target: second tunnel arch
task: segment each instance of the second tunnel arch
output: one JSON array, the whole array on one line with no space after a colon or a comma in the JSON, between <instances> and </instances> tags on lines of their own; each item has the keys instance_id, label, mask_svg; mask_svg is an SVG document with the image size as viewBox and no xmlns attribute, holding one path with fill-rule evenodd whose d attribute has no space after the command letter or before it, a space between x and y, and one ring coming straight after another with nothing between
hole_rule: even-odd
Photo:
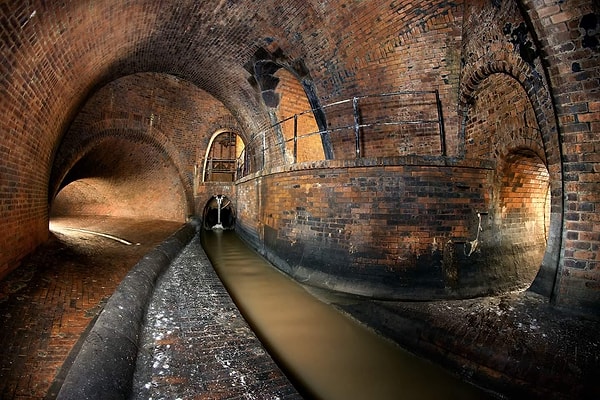
<instances>
[{"instance_id":1,"label":"second tunnel arch","mask_svg":"<svg viewBox=\"0 0 600 400\"><path fill-rule=\"evenodd\" d=\"M203 164L201 182L212 181L233 182L247 169L249 162L248 156L245 150L245 142L241 134L239 134L237 129L221 128L213 133L209 140Z\"/></svg>"},{"instance_id":2,"label":"second tunnel arch","mask_svg":"<svg viewBox=\"0 0 600 400\"><path fill-rule=\"evenodd\" d=\"M203 228L207 230L231 230L235 229L236 211L232 202L232 199L223 194L215 194L205 204L202 214L202 220Z\"/></svg>"},{"instance_id":3,"label":"second tunnel arch","mask_svg":"<svg viewBox=\"0 0 600 400\"><path fill-rule=\"evenodd\" d=\"M120 216L178 220L183 221L193 213L194 206L191 187L173 157L173 153L158 140L130 127L118 128L114 127L89 136L85 141L78 143L76 157L69 159L63 157L53 171L51 209L53 213L63 213L79 209L78 214L99 212ZM78 204L78 195L82 201L86 198L92 202L88 204ZM162 196L170 193L169 197L156 201L158 193ZM106 204L110 200L113 204ZM85 208L95 204L92 208Z\"/></svg>"},{"instance_id":4,"label":"second tunnel arch","mask_svg":"<svg viewBox=\"0 0 600 400\"><path fill-rule=\"evenodd\" d=\"M173 166L177 179L168 178L171 182L180 182L183 188L185 216L193 215L196 208L194 196L194 166L204 144L204 140L198 140L198 132L204 132L206 127L216 120L233 119L232 114L222 102L189 80L170 74L158 72L140 72L117 77L90 94L56 147L49 186L49 202L53 200L68 172L80 158L95 143L111 136L124 138L136 143L147 143L158 150L158 154L164 154L168 164Z\"/></svg>"},{"instance_id":5,"label":"second tunnel arch","mask_svg":"<svg viewBox=\"0 0 600 400\"><path fill-rule=\"evenodd\" d=\"M508 61L482 61L473 67L463 80L460 104L464 118L462 132L463 147L461 151L464 157L490 157L497 162L494 194L489 219L498 230L503 226L499 219L502 214L500 202L506 201L507 188L512 185L506 179L506 173L514 175L519 166L534 165L533 169L539 171L539 186L544 187L527 201L543 203L544 248L541 255L535 257L537 265L537 274L530 280L529 289L546 296L552 302L559 267L558 262L561 246L561 237L557 234L562 228L562 171L555 116L547 90L535 82L543 77L531 78L528 66L518 62L514 55L507 55ZM476 126L476 120L490 128L480 140L473 136L472 128ZM503 105L508 108L506 117L498 116ZM487 103L495 106L490 107L491 113L485 111ZM496 239L491 238L491 242L499 243Z\"/></svg>"}]
</instances>

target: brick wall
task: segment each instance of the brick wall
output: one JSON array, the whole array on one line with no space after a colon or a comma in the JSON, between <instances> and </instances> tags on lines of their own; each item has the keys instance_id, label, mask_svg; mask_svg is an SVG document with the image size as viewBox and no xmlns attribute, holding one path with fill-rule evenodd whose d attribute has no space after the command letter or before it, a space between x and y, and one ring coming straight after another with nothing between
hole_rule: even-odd
<instances>
[{"instance_id":1,"label":"brick wall","mask_svg":"<svg viewBox=\"0 0 600 400\"><path fill-rule=\"evenodd\" d=\"M521 261L530 254L504 254L502 258L497 257L500 251L487 244L481 248L472 248L471 243L478 237L479 213L486 213L491 204L493 170L475 162L450 166L445 158L427 159L413 157L389 159L381 165L381 160L335 161L324 162L312 168L290 167L278 169L258 177L249 177L238 185L238 216L241 220L240 231L278 265L297 277L315 284L363 294L401 298L428 298L478 295L521 286L530 283L534 276ZM490 226L487 218L484 222L486 229Z\"/></svg>"},{"instance_id":2,"label":"brick wall","mask_svg":"<svg viewBox=\"0 0 600 400\"><path fill-rule=\"evenodd\" d=\"M521 146L533 150L546 165L549 174L550 206L547 248L540 269L541 284L535 289L548 295L558 304L585 308L589 310L597 309L600 298L595 282L597 278L594 266L598 255L598 237L594 233L594 204L599 200L594 185L593 137L598 128L594 123L594 102L588 89L597 86L598 66L597 58L599 49L596 28L587 25L595 25L598 20L598 8L585 1L571 2L567 4L547 4L542 1L524 1L522 9L512 2L504 2L494 6L481 2L470 3L465 12L465 27L463 41L463 53L466 61L461 80L461 96L469 95L492 75L499 73L509 75L523 88L532 107L541 137L542 147L534 140L521 141ZM585 231L585 242L576 245L589 251L576 254L567 238L577 238L581 228ZM504 155L510 154L506 145L495 151L492 144L492 157L499 155L498 162L503 162ZM567 218L575 218L572 233L565 219L569 209L579 210ZM584 192L586 206L581 207L579 197ZM503 104L490 97L490 104ZM516 109L520 109L520 101L515 99ZM591 179L580 180L582 173ZM509 121L512 128L518 119ZM524 115L523 120L530 121L529 115ZM514 143L512 136L507 142ZM473 99L464 99L466 104ZM591 222L581 224L582 220Z\"/></svg>"},{"instance_id":3,"label":"brick wall","mask_svg":"<svg viewBox=\"0 0 600 400\"><path fill-rule=\"evenodd\" d=\"M600 130L600 106L594 89L598 87L597 78L600 74L600 64L598 60L600 49L598 34L600 26L600 10L596 2L574 1L567 4L558 4L527 0L524 4L535 28L542 40L545 59L549 65L548 73L556 103L556 112L561 137L562 167L564 190L564 227L562 233L564 244L561 254L558 285L555 301L562 306L583 308L598 313L600 306L600 271L598 267L600 255L599 213L600 201L600 182L598 150L598 134Z\"/></svg>"},{"instance_id":4,"label":"brick wall","mask_svg":"<svg viewBox=\"0 0 600 400\"><path fill-rule=\"evenodd\" d=\"M493 132L498 133L511 114L491 107L493 89L526 113L521 129L535 115L543 150L535 150L539 143L528 136L533 130L514 130L547 166L551 209L548 243L541 267L552 283L559 277L552 298L557 304L594 309L600 302L598 279L598 175L597 142L599 106L595 93L598 83L598 6L591 0L547 4L544 0L451 2L442 1L408 2L387 1L379 2L223 2L210 5L194 1L117 3L109 0L48 2L14 0L0 4L0 86L5 94L0 101L0 163L1 183L0 276L47 237L48 201L75 160L57 153L61 141L87 100L106 84L132 74L152 72L176 76L203 91L193 94L181 83L170 114L154 114L153 123L160 123L152 142L173 166L163 172L181 183L189 212L203 189L193 187L195 165L202 165L202 149L186 136L193 123L176 132L164 121L189 119L195 112L183 112L210 95L222 104L201 115L208 128L198 129L199 141L207 140L220 125L234 125L247 142L272 122L252 72L259 54L302 76L314 90L315 101L324 104L361 95L402 90L439 90L446 130L449 157L478 157L497 144L482 136L490 126L478 129L472 119L466 130L462 124L473 103L500 124ZM430 136L419 130L396 136L385 133L362 149L368 157L426 154L436 156ZM113 132L145 132L154 108L169 109L145 88L134 103L141 110L124 110L127 118L120 118L117 109L107 123ZM249 204L240 203L241 226L251 232L269 212L265 202L271 188L265 176L243 184ZM352 134L332 139L335 160L355 158ZM498 139L497 172L512 152ZM353 122L348 114L329 113L327 122ZM490 178L494 195L503 185ZM482 147L469 147L467 139L477 139ZM523 92L514 92L520 85L532 107L526 108ZM256 152L251 162L259 165L261 153ZM100 107L106 109L112 98L106 97ZM149 142L143 142L139 150L148 149Z\"/></svg>"}]
</instances>

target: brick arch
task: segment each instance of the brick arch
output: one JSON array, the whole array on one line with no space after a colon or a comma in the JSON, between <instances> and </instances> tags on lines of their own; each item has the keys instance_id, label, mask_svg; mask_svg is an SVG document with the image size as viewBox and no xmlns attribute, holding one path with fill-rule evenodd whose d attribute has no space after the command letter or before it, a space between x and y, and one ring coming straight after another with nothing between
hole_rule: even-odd
<instances>
[{"instance_id":1,"label":"brick arch","mask_svg":"<svg viewBox=\"0 0 600 400\"><path fill-rule=\"evenodd\" d=\"M200 182L204 183L206 180L207 168L207 164L209 159L209 155L212 153L214 143L216 138L225 133L232 133L239 137L237 130L233 129L225 128L220 128L213 132L210 136L206 149L202 164ZM245 147L245 140L244 145Z\"/></svg>"},{"instance_id":2,"label":"brick arch","mask_svg":"<svg viewBox=\"0 0 600 400\"><path fill-rule=\"evenodd\" d=\"M211 230L220 222L221 226L221 229L229 230L233 230L235 227L236 211L234 205L234 199L227 194L212 195L205 203L202 214L202 220L204 229ZM217 196L221 197L221 202L220 206ZM221 208L219 216L219 207Z\"/></svg>"},{"instance_id":3,"label":"brick arch","mask_svg":"<svg viewBox=\"0 0 600 400\"><path fill-rule=\"evenodd\" d=\"M198 178L200 182L204 182L204 174L206 159L209 151L214 139L221 133L228 131L233 132L240 136L243 142L244 142L245 150L248 151L248 143L250 142L250 138L247 132L243 130L236 119L232 116L228 116L219 119L219 120L209 126L205 135L202 135L202 147L205 151L197 154L196 164L198 169ZM252 165L258 165L259 161L257 152L250 154L247 158Z\"/></svg>"},{"instance_id":4,"label":"brick arch","mask_svg":"<svg viewBox=\"0 0 600 400\"><path fill-rule=\"evenodd\" d=\"M502 147L502 149L498 156L496 171L497 174L501 174L506 167L507 162L511 157L511 155L528 152L538 157L542 163L546 166L544 148L538 143L532 140L528 140L524 138L518 138L520 139L514 140Z\"/></svg>"},{"instance_id":5,"label":"brick arch","mask_svg":"<svg viewBox=\"0 0 600 400\"><path fill-rule=\"evenodd\" d=\"M152 135L148 134L146 127L132 125L130 120L104 120L90 127L92 132L83 139L75 144L70 144L69 157L61 160L59 164L53 167L52 176L49 188L51 202L64 185L64 180L75 165L103 141L110 138L118 138L133 141L137 141L148 144L157 149L160 153L164 154L176 171L183 190L186 203L185 208L188 215L194 214L193 186L191 177L185 175L183 171L186 164L175 147L168 140L166 136L156 128L152 128Z\"/></svg>"},{"instance_id":6,"label":"brick arch","mask_svg":"<svg viewBox=\"0 0 600 400\"><path fill-rule=\"evenodd\" d=\"M207 147L211 139L211 135L215 132L220 131L225 131L227 130L235 132L241 136L242 140L246 143L250 140L250 138L247 132L241 128L237 120L232 116L227 116L221 118L215 122L210 125L207 130L208 135L203 135L203 147Z\"/></svg>"},{"instance_id":7,"label":"brick arch","mask_svg":"<svg viewBox=\"0 0 600 400\"><path fill-rule=\"evenodd\" d=\"M507 74L517 81L524 90L533 107L539 130L542 138L544 157L548 165L554 165L558 166L551 177L553 190L558 190L562 187L560 147L557 124L556 114L551 97L551 92L545 83L546 79L538 73L532 70L529 64L520 59L515 53L502 49L497 53L481 58L471 65L465 68L460 88L459 102L458 106L463 118L463 124L460 135L461 146L464 146L464 122L472 102L474 94L485 79L493 74L502 73ZM464 147L459 153L464 155Z\"/></svg>"},{"instance_id":8,"label":"brick arch","mask_svg":"<svg viewBox=\"0 0 600 400\"><path fill-rule=\"evenodd\" d=\"M494 176L496 193L494 195L500 204L504 201L502 191L506 189L506 183L507 177L519 162L519 160L527 159L536 164L540 170L546 170L540 174L544 176L543 180L549 183L549 172L540 147L533 145L529 141L513 141L510 146L507 146L498 158Z\"/></svg>"},{"instance_id":9,"label":"brick arch","mask_svg":"<svg viewBox=\"0 0 600 400\"><path fill-rule=\"evenodd\" d=\"M169 220L183 222L189 213L186 209L185 193L174 167L163 152L149 141L132 140L122 135L110 135L97 142L73 168L65 181L69 183L63 187L51 203L50 216L102 215L128 218Z\"/></svg>"},{"instance_id":10,"label":"brick arch","mask_svg":"<svg viewBox=\"0 0 600 400\"><path fill-rule=\"evenodd\" d=\"M498 72L490 71L489 75L483 76L469 95L469 101L464 108L463 147L462 153L469 158L489 158L496 160L507 154L508 150L512 147L529 147L536 152L542 160L546 160L546 153L537 119L534 114L533 105L523 86L514 76L503 71ZM484 136L485 142L473 142L477 137L472 137L469 127L475 127L474 134L484 128L486 123L489 130ZM513 132L507 132L507 127L518 128ZM502 135L500 139L496 139L498 135ZM507 105L503 108L501 104ZM500 97L500 102L496 101ZM505 124L510 121L510 125Z\"/></svg>"},{"instance_id":11,"label":"brick arch","mask_svg":"<svg viewBox=\"0 0 600 400\"><path fill-rule=\"evenodd\" d=\"M522 152L524 148L535 154L541 159L548 171L549 177L551 210L549 230L556 233L562 229L563 206L562 202L563 192L560 148L555 114L547 87L543 77L533 71L530 66L521 60L514 54L500 50L495 59L483 57L466 70L461 87L459 106L463 116L463 125L461 129L462 154L464 155L466 121L476 92L484 81L495 74L506 74L516 81L522 89L533 109L541 143L523 138L504 144L497 156L498 163L497 176L501 175L501 170L507 166L507 160L517 152ZM538 275L531 285L531 289L552 299L557 276L558 260L561 249L561 240L559 235L553 234L549 237ZM496 189L500 182L496 179Z\"/></svg>"},{"instance_id":12,"label":"brick arch","mask_svg":"<svg viewBox=\"0 0 600 400\"><path fill-rule=\"evenodd\" d=\"M560 188L561 202L554 201L557 196L553 196L553 206L563 210L564 218L560 219L560 231L552 232L562 244L554 262L559 266L554 273L553 285L545 290L551 290L553 301L567 307L582 307L597 313L599 309L600 295L594 287L599 279L597 253L581 251L576 249L593 249L597 242L592 226L581 225L581 221L595 220L598 207L598 197L584 194L596 193L600 180L593 171L593 167L584 165L589 162L586 158L597 144L592 138L597 137L594 114L597 97L591 87L597 88L598 64L589 60L597 59L600 48L590 48L584 44L587 33L581 26L585 16L592 15L600 16L600 4L593 0L581 0L549 4L540 0L518 0L524 15L538 38L541 57L548 80L553 102L549 102L556 114L556 137L561 136L560 145L553 149L556 157L562 160L553 166L562 178ZM588 202L585 207L580 207L579 201ZM573 214L570 210L579 210Z\"/></svg>"},{"instance_id":13,"label":"brick arch","mask_svg":"<svg viewBox=\"0 0 600 400\"><path fill-rule=\"evenodd\" d=\"M287 120L280 125L283 137L286 142L284 145L287 160L293 161L294 149L294 120L290 118L296 114L298 116L296 121L298 140L296 162L300 162L318 160L323 160L325 157L323 145L322 135L316 136L315 135L307 136L308 134L321 131L314 114L318 111L309 112L312 108L303 83L299 78L297 74L284 67L275 72L275 76L279 79L279 83L275 91L279 96L279 105L276 111L277 119L280 121Z\"/></svg>"},{"instance_id":14,"label":"brick arch","mask_svg":"<svg viewBox=\"0 0 600 400\"><path fill-rule=\"evenodd\" d=\"M499 244L500 248L519 248L520 252L526 255L518 265L518 276L522 283L530 286L539 272L542 263L543 255L548 243L550 223L550 204L549 173L543 160L533 151L526 147L519 147L513 149L504 156L497 170L498 191L496 203L498 209L495 211L498 222L498 230L503 238Z\"/></svg>"},{"instance_id":15,"label":"brick arch","mask_svg":"<svg viewBox=\"0 0 600 400\"><path fill-rule=\"evenodd\" d=\"M464 107L471 103L474 92L477 90L481 82L491 75L497 73L504 73L509 75L519 82L523 87L529 72L524 64L519 67L518 57L506 51L501 51L499 55L491 56L489 58L482 58L469 67L465 68L464 75L461 84L461 90L459 100L459 106Z\"/></svg>"}]
</instances>

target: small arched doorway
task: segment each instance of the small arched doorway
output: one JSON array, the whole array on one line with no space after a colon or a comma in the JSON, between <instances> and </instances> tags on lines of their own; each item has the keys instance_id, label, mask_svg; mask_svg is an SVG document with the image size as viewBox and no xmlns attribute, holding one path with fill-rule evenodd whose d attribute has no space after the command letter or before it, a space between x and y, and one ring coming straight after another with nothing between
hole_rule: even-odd
<instances>
[{"instance_id":1,"label":"small arched doorway","mask_svg":"<svg viewBox=\"0 0 600 400\"><path fill-rule=\"evenodd\" d=\"M235 227L235 210L230 199L226 196L222 195L214 195L205 205L203 212L203 227L207 230L233 230Z\"/></svg>"}]
</instances>

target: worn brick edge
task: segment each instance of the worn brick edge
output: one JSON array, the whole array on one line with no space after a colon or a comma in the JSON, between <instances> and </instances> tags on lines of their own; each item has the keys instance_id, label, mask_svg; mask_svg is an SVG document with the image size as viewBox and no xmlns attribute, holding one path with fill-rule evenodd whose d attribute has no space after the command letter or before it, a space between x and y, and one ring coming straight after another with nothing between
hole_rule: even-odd
<instances>
[{"instance_id":1,"label":"worn brick edge","mask_svg":"<svg viewBox=\"0 0 600 400\"><path fill-rule=\"evenodd\" d=\"M57 399L121 399L129 397L138 353L138 344L145 313L155 287L156 281L194 236L199 226L194 220L185 224L167 239L146 255L136 264L122 281L108 301L85 340L70 369L58 394Z\"/></svg>"}]
</instances>

